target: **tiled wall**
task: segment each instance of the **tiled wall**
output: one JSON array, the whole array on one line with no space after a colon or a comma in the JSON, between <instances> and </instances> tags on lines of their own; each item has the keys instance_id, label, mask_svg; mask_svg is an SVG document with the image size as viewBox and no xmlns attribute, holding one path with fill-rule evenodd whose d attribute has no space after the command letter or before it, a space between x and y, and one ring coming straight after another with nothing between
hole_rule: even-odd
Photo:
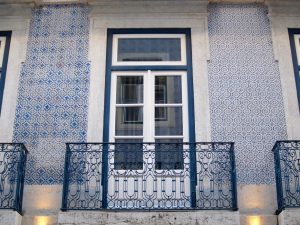
<instances>
[{"instance_id":1,"label":"tiled wall","mask_svg":"<svg viewBox=\"0 0 300 225\"><path fill-rule=\"evenodd\" d=\"M278 66L274 59L271 40L271 33L266 8L260 5L236 5L212 4L209 8L209 31L211 58L209 65L209 94L211 117L212 141L236 141L236 157L238 168L238 182L246 184L270 184L274 182L273 156L271 150L275 140L287 138ZM90 65L88 61L88 41L89 31L88 8L80 5L64 6L53 6L34 9L28 44L27 57L21 73L14 131L14 142L25 142L30 152L27 167L26 184L57 184L62 182L65 147L65 142L80 142L86 140L89 84Z\"/></svg>"},{"instance_id":2,"label":"tiled wall","mask_svg":"<svg viewBox=\"0 0 300 225\"><path fill-rule=\"evenodd\" d=\"M273 52L270 27L266 8L260 5L240 5L212 4L209 8L209 33L211 56L211 60L209 64L209 93L212 133L212 141L235 141L238 181L242 184L269 184L274 183L274 168L272 148L276 140L287 138L286 124L285 119L282 93L278 66L274 59Z\"/></svg>"},{"instance_id":3,"label":"tiled wall","mask_svg":"<svg viewBox=\"0 0 300 225\"><path fill-rule=\"evenodd\" d=\"M26 184L53 184L62 183L65 148L65 142L81 142L86 140L87 132L87 121L90 67L87 56L88 54L88 35L89 31L88 8L80 5L64 6L65 5L58 6L54 5L35 9L33 13L28 44L27 57L22 69L20 79L19 92L14 129L14 142L24 142L30 153L28 158L26 180Z\"/></svg>"}]
</instances>

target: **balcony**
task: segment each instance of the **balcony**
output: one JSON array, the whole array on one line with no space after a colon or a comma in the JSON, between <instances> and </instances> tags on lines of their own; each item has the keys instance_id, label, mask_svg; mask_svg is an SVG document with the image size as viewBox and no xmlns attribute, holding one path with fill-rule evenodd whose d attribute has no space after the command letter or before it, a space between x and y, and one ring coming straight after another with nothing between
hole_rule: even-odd
<instances>
[{"instance_id":1,"label":"balcony","mask_svg":"<svg viewBox=\"0 0 300 225\"><path fill-rule=\"evenodd\" d=\"M273 148L274 153L275 167L276 178L277 198L278 207L277 214L279 214L283 210L287 208L296 208L300 207L300 178L299 180L300 172L300 141L277 141Z\"/></svg>"},{"instance_id":2,"label":"balcony","mask_svg":"<svg viewBox=\"0 0 300 225\"><path fill-rule=\"evenodd\" d=\"M234 156L234 143L229 143L69 143L66 150L62 211L73 210L170 210L186 209L211 210L237 210L236 185L236 174Z\"/></svg>"},{"instance_id":3,"label":"balcony","mask_svg":"<svg viewBox=\"0 0 300 225\"><path fill-rule=\"evenodd\" d=\"M16 211L21 214L22 210L23 189L24 185L25 168L26 164L26 159L28 151L24 145L19 143L0 143L0 209L11 209Z\"/></svg>"}]
</instances>

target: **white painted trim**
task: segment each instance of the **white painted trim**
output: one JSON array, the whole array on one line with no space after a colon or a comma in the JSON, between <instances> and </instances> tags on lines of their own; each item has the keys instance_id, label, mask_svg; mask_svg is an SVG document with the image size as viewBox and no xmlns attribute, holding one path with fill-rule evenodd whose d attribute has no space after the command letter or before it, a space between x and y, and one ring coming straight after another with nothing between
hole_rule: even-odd
<instances>
[{"instance_id":1,"label":"white painted trim","mask_svg":"<svg viewBox=\"0 0 300 225\"><path fill-rule=\"evenodd\" d=\"M0 51L0 65L3 65L4 52L6 43L6 37L0 37L0 44L1 42ZM1 78L1 74L0 76Z\"/></svg>"},{"instance_id":2,"label":"white painted trim","mask_svg":"<svg viewBox=\"0 0 300 225\"><path fill-rule=\"evenodd\" d=\"M297 57L298 65L300 65L300 35L294 35L295 46L296 50Z\"/></svg>"},{"instance_id":3,"label":"white painted trim","mask_svg":"<svg viewBox=\"0 0 300 225\"><path fill-rule=\"evenodd\" d=\"M11 41L10 45L8 62L6 74L6 78L3 97L2 110L0 118L0 142L12 142L13 136L14 123L18 93L19 80L22 63L25 61L26 55L29 27L30 20L27 18L20 19L5 17L0 17L0 30L5 31L12 31Z\"/></svg>"},{"instance_id":4,"label":"white painted trim","mask_svg":"<svg viewBox=\"0 0 300 225\"><path fill-rule=\"evenodd\" d=\"M112 66L129 66L144 65L142 66L149 65L186 65L186 39L184 34L117 34L113 35L113 40L112 61ZM118 40L121 38L172 38L180 38L181 50L181 61L160 61L156 62L150 61L152 62L144 61L120 62L117 60L118 52Z\"/></svg>"},{"instance_id":5,"label":"white painted trim","mask_svg":"<svg viewBox=\"0 0 300 225\"><path fill-rule=\"evenodd\" d=\"M114 135L113 140L118 139L142 139L145 137L143 136L115 136ZM114 142L116 141L111 141Z\"/></svg>"},{"instance_id":6,"label":"white painted trim","mask_svg":"<svg viewBox=\"0 0 300 225\"><path fill-rule=\"evenodd\" d=\"M270 5L272 13L269 17L271 22L271 29L272 33L273 43L275 58L278 62L280 73L281 82L283 97L285 111L286 123L287 127L288 139L300 139L300 118L298 102L294 71L293 66L289 36L288 32L288 28L300 28L300 17L295 17L286 15L285 17L278 17L275 12Z\"/></svg>"},{"instance_id":7,"label":"white painted trim","mask_svg":"<svg viewBox=\"0 0 300 225\"><path fill-rule=\"evenodd\" d=\"M170 13L166 12L154 13L123 13L125 12L114 13L106 12L103 8L91 6L90 23L90 29L89 58L91 62L90 90L88 120L88 141L93 142L101 142L103 133L104 92L105 86L106 49L107 37L107 28L191 28L192 52L192 57L193 73L195 108L194 112L195 116L195 121L196 141L211 141L210 113L209 106L207 61L209 58L209 45L207 23L207 18L208 14L206 8L198 13Z\"/></svg>"}]
</instances>

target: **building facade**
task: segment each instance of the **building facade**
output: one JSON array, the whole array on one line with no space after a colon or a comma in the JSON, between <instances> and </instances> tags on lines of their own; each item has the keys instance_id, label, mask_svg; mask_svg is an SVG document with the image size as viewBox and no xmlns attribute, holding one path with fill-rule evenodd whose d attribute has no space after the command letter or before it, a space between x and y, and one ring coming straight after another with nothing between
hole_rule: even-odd
<instances>
[{"instance_id":1,"label":"building facade","mask_svg":"<svg viewBox=\"0 0 300 225\"><path fill-rule=\"evenodd\" d=\"M299 175L300 143L300 75L300 2L296 0L237 0L233 1L183 0L140 0L34 1L2 1L0 7L0 141L2 149L0 166L0 224L45 225L63 224L230 224L253 225L300 224L300 187Z\"/></svg>"}]
</instances>

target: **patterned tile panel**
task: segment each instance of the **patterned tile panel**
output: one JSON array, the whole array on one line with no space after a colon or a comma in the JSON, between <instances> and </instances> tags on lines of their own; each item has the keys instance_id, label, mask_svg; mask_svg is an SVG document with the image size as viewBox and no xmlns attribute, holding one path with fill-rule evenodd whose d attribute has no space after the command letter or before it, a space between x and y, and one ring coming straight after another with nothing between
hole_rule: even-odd
<instances>
[{"instance_id":1,"label":"patterned tile panel","mask_svg":"<svg viewBox=\"0 0 300 225\"><path fill-rule=\"evenodd\" d=\"M212 135L213 141L235 141L235 145L237 166L238 182L245 184L272 184L275 180L272 148L276 140L287 138L286 126L279 70L278 66L274 59L272 46L270 26L266 8L260 5L253 4L245 5L217 4L211 4L209 8L209 32L211 55L211 60L208 67L209 73L209 93L211 117Z\"/></svg>"},{"instance_id":2,"label":"patterned tile panel","mask_svg":"<svg viewBox=\"0 0 300 225\"><path fill-rule=\"evenodd\" d=\"M86 140L87 130L87 122L90 64L88 61L88 40L89 30L88 9L86 6L76 5L67 6L63 5L53 5L35 9L31 23L26 62L23 66L20 77L19 92L14 129L14 141L19 142L24 142L30 153L27 166L26 184L57 184L62 183L64 164L65 142L81 142Z\"/></svg>"}]
</instances>

